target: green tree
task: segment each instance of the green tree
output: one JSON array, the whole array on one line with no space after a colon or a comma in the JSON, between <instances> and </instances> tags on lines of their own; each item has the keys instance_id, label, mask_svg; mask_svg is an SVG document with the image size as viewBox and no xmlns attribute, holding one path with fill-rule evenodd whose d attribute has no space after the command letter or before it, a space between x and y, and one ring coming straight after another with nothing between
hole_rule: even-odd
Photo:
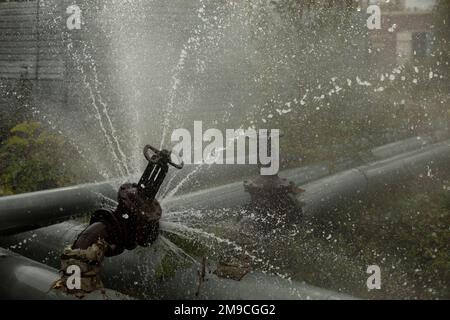
<instances>
[{"instance_id":1,"label":"green tree","mask_svg":"<svg viewBox=\"0 0 450 320\"><path fill-rule=\"evenodd\" d=\"M7 195L59 187L77 182L78 172L74 166L74 155L73 148L59 135L50 132L38 122L30 122L26 121L17 125L10 130L10 136L4 141L0 147L0 195Z\"/></svg>"},{"instance_id":2,"label":"green tree","mask_svg":"<svg viewBox=\"0 0 450 320\"><path fill-rule=\"evenodd\" d=\"M9 81L5 80L0 82L0 99L4 101L0 110L0 116L2 120L0 124L0 143L9 136L10 129L15 125L22 122L31 120L33 116L32 111L33 101L32 97L33 93L33 84L27 77L27 73L22 73L19 79Z\"/></svg>"}]
</instances>

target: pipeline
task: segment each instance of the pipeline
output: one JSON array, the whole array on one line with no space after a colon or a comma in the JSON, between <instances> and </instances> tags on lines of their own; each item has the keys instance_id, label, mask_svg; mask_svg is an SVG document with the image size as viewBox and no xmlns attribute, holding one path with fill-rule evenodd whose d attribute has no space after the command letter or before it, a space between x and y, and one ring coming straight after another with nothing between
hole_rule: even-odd
<instances>
[{"instance_id":1,"label":"pipeline","mask_svg":"<svg viewBox=\"0 0 450 320\"><path fill-rule=\"evenodd\" d=\"M117 189L113 182L102 182L104 183L76 185L76 186L35 192L4 197L0 197L0 235L16 233L28 230L31 230L51 224L61 222L80 215L91 213L93 209L100 207L105 196L116 199Z\"/></svg>"},{"instance_id":2,"label":"pipeline","mask_svg":"<svg viewBox=\"0 0 450 320\"><path fill-rule=\"evenodd\" d=\"M0 235L13 234L46 226L88 214L102 205L105 198L116 199L117 195L117 188L120 182L116 180L99 183L86 184L70 187L35 192L4 197L0 197ZM165 212L179 210L187 208L198 209L216 209L242 206L250 201L250 195L245 191L242 181L221 186L198 191L167 199L163 199L161 204ZM426 153L447 142L430 145L432 138L426 137L415 137L372 149L371 158L379 160L379 156L396 154L396 152L417 148L421 149L406 152L385 160L380 160L380 163L389 162L399 157L403 158L418 153ZM286 170L278 175L298 185L305 184L323 177L328 176L331 172L326 164ZM305 186L306 192L303 200L308 204L304 211L313 214L318 211L310 207L322 208L325 206L317 206L315 199L323 196L320 192L316 195L316 185L320 186L322 182ZM363 192L366 188L360 180L361 176L353 170L366 170L361 168L347 171L325 179L329 180L328 184L332 185L339 184L353 174L355 181L359 181ZM392 177L399 176L395 173ZM335 200L325 201L329 203ZM391 178L388 173L387 178Z\"/></svg>"},{"instance_id":3,"label":"pipeline","mask_svg":"<svg viewBox=\"0 0 450 320\"><path fill-rule=\"evenodd\" d=\"M281 172L279 177L286 178L306 191L298 198L304 203L303 214L309 216L330 212L339 206L344 205L356 197L365 198L369 192L377 192L380 188L397 184L403 180L407 180L430 171L434 172L447 167L450 159L450 141L424 146L418 150L411 151L389 158L351 169L301 185L302 178L294 172ZM183 208L202 209L215 209L233 206L243 206L250 201L250 197L245 191L241 182L179 196L166 203L164 209L170 211L183 210Z\"/></svg>"},{"instance_id":4,"label":"pipeline","mask_svg":"<svg viewBox=\"0 0 450 320\"><path fill-rule=\"evenodd\" d=\"M10 251L0 248L0 270L3 270L0 274L0 300L7 300L21 299L28 300L80 300L74 296L69 295L59 290L51 289L53 285L60 277L57 270L45 265L26 258ZM107 289L102 292L97 291L92 292L84 296L82 300L129 300L130 298L117 292Z\"/></svg>"},{"instance_id":5,"label":"pipeline","mask_svg":"<svg viewBox=\"0 0 450 320\"><path fill-rule=\"evenodd\" d=\"M104 182L80 185L76 186L35 192L4 197L0 197L0 235L13 234L46 226L88 214L102 205L105 198L116 199L116 190L121 181L116 180ZM240 206L250 201L250 197L245 191L241 181L221 186L198 191L189 194L176 197L162 203L164 210L177 210L188 207L199 209L206 208L211 209L224 208L236 205ZM435 138L426 136L424 137L416 137L403 140L372 149L370 158L378 160L383 157L398 155L399 152L410 151L414 149L423 148L414 152L425 150ZM286 170L280 173L279 176L300 185L328 176L331 172L326 164ZM350 161L342 168L347 168L355 162ZM215 196L214 201L210 201L211 195ZM242 173L242 168L247 166L238 166ZM223 169L220 176L225 176Z\"/></svg>"},{"instance_id":6,"label":"pipeline","mask_svg":"<svg viewBox=\"0 0 450 320\"><path fill-rule=\"evenodd\" d=\"M198 271L201 266L185 261L179 264L175 271L167 275L159 274L158 269L166 252L160 242L156 242L150 249L127 251L118 256L109 258L104 260L102 275L102 280L107 287L124 293L133 297L148 299L215 299L219 300L236 299L248 300L253 299L320 299L345 300L354 298L350 296L305 284L292 281L257 271L252 271L246 275L239 281L220 277L208 271L203 275L199 275ZM26 233L4 238L0 240L1 245L7 247L36 261L42 261L54 267L58 267L61 248L73 241L77 235L85 226L76 222L70 221ZM212 261L206 264L206 270L212 270L216 267ZM2 269L3 275L9 275L9 270Z\"/></svg>"},{"instance_id":7,"label":"pipeline","mask_svg":"<svg viewBox=\"0 0 450 320\"><path fill-rule=\"evenodd\" d=\"M35 192L3 197L0 197L0 235L14 234L47 226L91 213L105 202L107 198L117 200L117 189L120 184L117 180L99 183L85 184L76 186ZM242 203L249 200L249 196L245 192L241 182L208 189L215 198L214 208L230 207L230 199L236 199L237 203ZM288 170L279 175L296 181L307 182L329 174L328 168L320 165ZM178 208L187 208L194 203L189 202L183 205L184 197L176 197L167 201L163 199L161 204L166 212L174 206ZM200 196L204 194L204 190L199 192Z\"/></svg>"},{"instance_id":8,"label":"pipeline","mask_svg":"<svg viewBox=\"0 0 450 320\"><path fill-rule=\"evenodd\" d=\"M403 182L417 177L421 175L427 175L430 171L434 174L438 172L449 168L450 161L450 140L424 147L419 150L407 152L393 157L349 170L327 177L311 182L301 187L306 190L299 198L304 202L303 213L306 216L310 216L325 215L340 207L346 206L350 201L358 200L362 200L370 194L375 194L384 188L397 185Z\"/></svg>"},{"instance_id":9,"label":"pipeline","mask_svg":"<svg viewBox=\"0 0 450 320\"><path fill-rule=\"evenodd\" d=\"M199 281L196 266L192 265L180 269L166 281L158 281L156 270L163 257L160 250L147 250L142 253L128 252L118 257L110 259L105 263L105 285L137 297L150 298L182 298L187 299L198 298L207 299L254 298L257 293L259 298L284 299L320 298L346 299L351 297L302 284L292 283L286 280L256 272L249 273L240 281L220 278L208 272L206 281ZM368 165L345 171L307 184L303 187L307 191L300 197L306 204L303 211L307 215L323 214L358 197L362 198L371 192L375 192L380 188L399 183L403 180L409 179L428 171L447 168L450 157L450 142L446 141L401 154L386 160L377 161ZM71 222L66 222L29 233L5 238L1 243L33 259L44 261L56 266L59 252L64 245L70 243L81 229L81 225ZM239 183L224 186L177 197L168 203L169 208L219 208L226 202L229 207L232 198L234 205L242 205L249 201L249 196L238 187L243 185ZM292 180L302 179L295 170L288 173ZM135 283L137 273L144 282ZM234 197L237 187L239 196ZM25 246L22 240L28 240ZM272 290L265 291L268 286ZM211 201L213 195L217 196ZM32 240L34 234L36 239Z\"/></svg>"},{"instance_id":10,"label":"pipeline","mask_svg":"<svg viewBox=\"0 0 450 320\"><path fill-rule=\"evenodd\" d=\"M374 148L371 152L375 158L379 160L388 158L393 157L399 154L411 151L417 150L433 143L433 138L429 136L418 136L414 137L399 141L398 141Z\"/></svg>"}]
</instances>

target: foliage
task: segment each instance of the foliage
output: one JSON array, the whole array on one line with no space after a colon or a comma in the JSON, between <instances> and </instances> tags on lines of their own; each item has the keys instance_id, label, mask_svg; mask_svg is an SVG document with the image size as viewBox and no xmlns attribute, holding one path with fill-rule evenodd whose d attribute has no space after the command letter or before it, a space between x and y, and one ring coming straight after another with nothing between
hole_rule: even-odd
<instances>
[{"instance_id":1,"label":"foliage","mask_svg":"<svg viewBox=\"0 0 450 320\"><path fill-rule=\"evenodd\" d=\"M2 120L0 126L0 142L7 138L9 134L9 130L15 125L24 121L29 121L32 116L31 108L32 110L32 98L33 86L30 80L26 78L26 74L22 74L20 78L16 80L6 81L8 80L0 81L0 99L9 102L1 105L0 116Z\"/></svg>"},{"instance_id":2,"label":"foliage","mask_svg":"<svg viewBox=\"0 0 450 320\"><path fill-rule=\"evenodd\" d=\"M47 130L40 122L26 121L17 125L10 130L10 135L2 144L0 148L0 195L6 195L52 188L63 186L73 183L77 180L78 175L73 161L76 157L73 149L61 136Z\"/></svg>"},{"instance_id":3,"label":"foliage","mask_svg":"<svg viewBox=\"0 0 450 320\"><path fill-rule=\"evenodd\" d=\"M158 265L155 270L155 277L158 279L162 280L166 280L169 278L174 276L178 267L180 267L181 264L178 258L173 256L175 255L171 253L167 253L162 259Z\"/></svg>"}]
</instances>

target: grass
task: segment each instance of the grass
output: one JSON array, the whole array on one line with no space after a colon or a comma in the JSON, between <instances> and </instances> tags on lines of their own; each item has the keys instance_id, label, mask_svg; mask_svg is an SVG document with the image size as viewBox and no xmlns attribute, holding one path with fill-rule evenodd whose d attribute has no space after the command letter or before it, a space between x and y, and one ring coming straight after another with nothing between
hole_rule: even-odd
<instances>
[{"instance_id":1,"label":"grass","mask_svg":"<svg viewBox=\"0 0 450 320\"><path fill-rule=\"evenodd\" d=\"M252 248L258 250L258 256L264 258L264 266L278 267L277 272L289 275L292 279L367 299L450 299L450 183L436 178L420 177L417 179L384 191L381 195L374 195L364 202L356 202L347 207L319 219L306 220L297 226L290 226L271 235L262 235L253 234ZM366 284L369 275L366 271L369 265L377 265L381 268L382 290L368 290ZM200 242L190 243L176 242L186 251L197 256L211 255ZM228 236L217 226L210 230L224 238ZM228 238L236 241L237 237L229 234ZM239 253L227 252L231 255Z\"/></svg>"},{"instance_id":2,"label":"grass","mask_svg":"<svg viewBox=\"0 0 450 320\"><path fill-rule=\"evenodd\" d=\"M450 299L450 193L446 181L423 177L386 191L380 196L375 196L365 202L356 202L351 206L319 220L309 222L301 227L301 232L289 244L284 254L290 260L284 264L286 269L294 279L303 280L316 285L351 294L363 298L390 299ZM381 267L382 285L381 290L367 291L366 281L369 276L366 272L368 266L376 264Z\"/></svg>"}]
</instances>

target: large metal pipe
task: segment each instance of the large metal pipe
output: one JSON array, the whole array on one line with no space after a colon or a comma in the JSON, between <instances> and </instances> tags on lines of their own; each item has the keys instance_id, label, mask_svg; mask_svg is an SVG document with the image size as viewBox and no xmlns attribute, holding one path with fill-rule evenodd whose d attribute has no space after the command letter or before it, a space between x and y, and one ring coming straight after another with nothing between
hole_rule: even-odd
<instances>
[{"instance_id":1,"label":"large metal pipe","mask_svg":"<svg viewBox=\"0 0 450 320\"><path fill-rule=\"evenodd\" d=\"M355 169L348 170L320 181L314 181L327 175L331 172L326 165L319 165L287 170L280 173L280 177L285 178L299 185L313 181L303 187L307 190L303 197L307 205L305 209L305 214L313 214L338 200L347 198L346 194L362 194L367 191L368 185L363 183L370 171L373 187L378 185L376 172L380 172L378 176L390 183L404 175L408 170L421 171L425 164L433 163L433 158L448 160L448 141L426 146L420 142L421 149L408 152ZM100 206L105 197L115 199L119 181L94 184L90 184L5 197L0 197L0 235L11 234L49 225L91 212ZM250 202L250 196L245 192L242 181L166 199L162 201L164 212L192 209L217 209L242 206ZM408 138L402 142L405 148L410 148L411 142ZM394 169L397 164L405 167L401 170ZM402 144L389 147L399 149ZM319 190L324 188L328 191ZM390 149L389 154L394 151Z\"/></svg>"},{"instance_id":2,"label":"large metal pipe","mask_svg":"<svg viewBox=\"0 0 450 320\"><path fill-rule=\"evenodd\" d=\"M90 213L101 206L105 198L116 199L119 180L100 183L88 184L16 195L4 197L0 197L0 235L13 234L46 226ZM205 191L195 192L186 198L182 196L169 199L163 199L162 203L164 211L183 209L193 206L200 209L205 203L208 208L218 208L229 207L234 201L238 205L249 200L248 196L244 191L242 182L238 182L206 190L208 196L204 198ZM318 165L284 171L280 175L297 182L307 182L329 174L328 169L324 166ZM191 202L184 199L192 199Z\"/></svg>"},{"instance_id":3,"label":"large metal pipe","mask_svg":"<svg viewBox=\"0 0 450 320\"><path fill-rule=\"evenodd\" d=\"M307 191L299 197L306 203L302 213L310 216L330 213L338 207L346 206L349 201L366 198L370 194L374 194L387 187L394 186L412 178L432 172L433 173L448 169L450 164L450 142L446 141L425 147L419 150L409 152L387 159L379 161L317 180L301 187Z\"/></svg>"},{"instance_id":4,"label":"large metal pipe","mask_svg":"<svg viewBox=\"0 0 450 320\"><path fill-rule=\"evenodd\" d=\"M34 229L54 223L60 222L82 214L91 212L93 208L100 207L104 196L116 198L117 188L112 182L102 182L104 183L87 184L64 188L34 192L4 197L0 197L0 234L7 234Z\"/></svg>"},{"instance_id":5,"label":"large metal pipe","mask_svg":"<svg viewBox=\"0 0 450 320\"><path fill-rule=\"evenodd\" d=\"M377 159L384 159L388 158L393 157L401 153L417 150L426 146L432 143L434 139L428 136L418 136L414 137L380 146L372 149L372 155Z\"/></svg>"},{"instance_id":6,"label":"large metal pipe","mask_svg":"<svg viewBox=\"0 0 450 320\"><path fill-rule=\"evenodd\" d=\"M5 300L17 299L30 300L78 300L80 299L59 290L52 289L53 284L61 277L56 270L48 266L29 259L7 250L0 248L0 299ZM118 299L122 300L131 298L124 295L105 288L104 292L95 291L84 296L82 300L103 300Z\"/></svg>"},{"instance_id":7,"label":"large metal pipe","mask_svg":"<svg viewBox=\"0 0 450 320\"><path fill-rule=\"evenodd\" d=\"M126 290L141 297L180 298L228 298L232 297L255 298L255 292L262 292L266 285L270 287L270 298L283 298L340 297L340 295L314 288L312 295L310 286L290 285L282 279L274 278L255 272L238 281L223 279L208 273L208 281L204 281L200 288L199 295L195 296L199 279L195 269L191 266L178 271L168 280L155 286L157 265L162 260L161 251L147 250L140 255L134 252L130 252L108 261L105 267L106 282L113 288L118 283L121 290ZM380 161L318 180L304 186L306 191L302 198L307 202L303 212L309 215L327 212L357 197L364 197L370 192L374 192L381 187L392 185L431 170L438 170L447 168L450 157L450 147L448 141L430 146L418 151L408 152L389 159ZM62 246L72 241L83 226L66 223L53 226L30 233L2 239L2 244L19 247L10 247L32 258L51 263L51 259L57 259ZM203 191L181 197L172 202L181 201L177 203L184 208L211 206L211 194L221 194L224 201L230 201L230 197L216 190L209 194ZM239 199L233 198L235 204L245 204L249 199L241 195ZM225 186L221 190L233 191L237 184ZM147 279L145 284L135 282L136 274L140 274L139 279ZM213 206L222 205L215 200ZM33 240L34 233L38 240ZM26 246L23 240L27 240Z\"/></svg>"},{"instance_id":8,"label":"large metal pipe","mask_svg":"<svg viewBox=\"0 0 450 320\"><path fill-rule=\"evenodd\" d=\"M295 172L284 172L279 175L299 185L307 191L299 197L306 204L303 211L304 215L313 215L323 212L327 212L358 196L362 198L369 192L375 191L381 187L395 184L412 177L425 173L429 170L436 170L446 168L450 158L450 141L424 146L420 149L403 153L387 159L376 161L366 165L344 171L324 178L312 180L312 182L302 185L303 178ZM242 206L250 202L250 197L245 191L242 183L235 183L219 187L195 192L179 196L165 203L165 209L169 211L183 210L183 208L202 209L214 209L235 206Z\"/></svg>"},{"instance_id":9,"label":"large metal pipe","mask_svg":"<svg viewBox=\"0 0 450 320\"><path fill-rule=\"evenodd\" d=\"M293 299L353 299L350 296L270 275L257 271L253 271L246 275L239 281L219 277L207 271L216 269L214 263L207 263L204 278L199 275L200 266L184 261L178 264L165 274L161 270L162 260L167 251L163 249L161 243L157 242L150 249L140 249L125 252L119 256L105 259L102 276L104 284L108 287L119 291L134 297L150 299ZM72 221L1 239L1 244L34 260L43 262L58 268L60 252L64 246L72 243L76 236L85 226ZM12 270L2 270L5 275Z\"/></svg>"}]
</instances>

